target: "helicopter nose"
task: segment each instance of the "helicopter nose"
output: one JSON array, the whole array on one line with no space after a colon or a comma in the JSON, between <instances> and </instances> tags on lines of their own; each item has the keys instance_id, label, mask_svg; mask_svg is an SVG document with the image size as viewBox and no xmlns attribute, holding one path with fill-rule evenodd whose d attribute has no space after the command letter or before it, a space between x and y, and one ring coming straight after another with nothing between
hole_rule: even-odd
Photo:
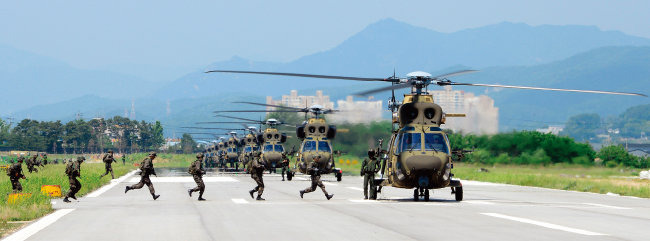
<instances>
[{"instance_id":1,"label":"helicopter nose","mask_svg":"<svg viewBox=\"0 0 650 241\"><path fill-rule=\"evenodd\" d=\"M441 170L443 166L443 162L440 158L435 156L418 155L409 157L404 161L404 165L405 169L417 172L426 171Z\"/></svg>"}]
</instances>

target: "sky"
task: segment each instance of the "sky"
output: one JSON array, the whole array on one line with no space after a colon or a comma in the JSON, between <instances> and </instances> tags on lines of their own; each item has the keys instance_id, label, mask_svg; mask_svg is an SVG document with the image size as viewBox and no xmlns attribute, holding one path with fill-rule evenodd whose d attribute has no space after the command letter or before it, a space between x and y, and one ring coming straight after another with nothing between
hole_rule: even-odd
<instances>
[{"instance_id":1,"label":"sky","mask_svg":"<svg viewBox=\"0 0 650 241\"><path fill-rule=\"evenodd\" d=\"M106 1L70 0L50 0L46 1L4 1L0 9L0 44L58 59L78 68L108 70L130 74L154 81L169 81L214 62L225 60L235 56L261 61L288 62L303 56L332 48L370 24L385 18L390 18L442 32L451 32L508 21L536 25L592 25L604 30L616 30L632 35L650 38L650 1L633 1L575 0L567 1L545 0L521 0L403 1L386 0L340 1L224 1L204 0L182 1L116 0Z\"/></svg>"}]
</instances>

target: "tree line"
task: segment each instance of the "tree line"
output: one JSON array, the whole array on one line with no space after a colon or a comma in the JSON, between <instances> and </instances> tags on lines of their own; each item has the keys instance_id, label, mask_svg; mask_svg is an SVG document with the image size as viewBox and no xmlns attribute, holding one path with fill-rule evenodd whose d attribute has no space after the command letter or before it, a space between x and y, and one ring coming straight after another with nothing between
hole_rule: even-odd
<instances>
[{"instance_id":1,"label":"tree line","mask_svg":"<svg viewBox=\"0 0 650 241\"><path fill-rule=\"evenodd\" d=\"M152 123L116 116L109 119L95 118L88 121L82 120L75 120L64 123L60 121L41 121L25 119L13 125L10 124L0 118L0 147L6 149L55 153L94 153L103 152L110 149L119 152L134 152L154 150L164 144L163 127L159 121Z\"/></svg>"}]
</instances>

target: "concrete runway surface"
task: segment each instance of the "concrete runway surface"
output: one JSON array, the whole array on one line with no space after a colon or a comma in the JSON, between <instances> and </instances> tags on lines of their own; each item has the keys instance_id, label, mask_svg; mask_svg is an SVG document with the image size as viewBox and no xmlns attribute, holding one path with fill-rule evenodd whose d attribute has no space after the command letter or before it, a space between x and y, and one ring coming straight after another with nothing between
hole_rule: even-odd
<instances>
[{"instance_id":1,"label":"concrete runway surface","mask_svg":"<svg viewBox=\"0 0 650 241\"><path fill-rule=\"evenodd\" d=\"M63 203L61 199L53 200L55 212L29 225L4 240L293 240L297 239L316 240L650 240L650 199L604 195L468 181L463 181L465 201L455 202L449 188L434 190L431 201L412 202L412 190L385 187L376 202L363 200L362 177L345 175L342 182L336 182L333 175L323 175L323 180L329 192L335 194L332 200L327 201L320 189L299 199L299 191L310 185L308 176L298 176L292 181L282 181L278 174L264 175L266 189L263 196L267 201L254 201L247 192L256 185L249 175L242 174L210 173L205 177L207 201L198 202L196 192L190 199L186 190L196 185L183 169L157 169L160 177L151 178L157 192L161 196L157 201L153 201L146 187L124 194L124 187L138 181L139 176L130 174L72 203Z\"/></svg>"}]
</instances>

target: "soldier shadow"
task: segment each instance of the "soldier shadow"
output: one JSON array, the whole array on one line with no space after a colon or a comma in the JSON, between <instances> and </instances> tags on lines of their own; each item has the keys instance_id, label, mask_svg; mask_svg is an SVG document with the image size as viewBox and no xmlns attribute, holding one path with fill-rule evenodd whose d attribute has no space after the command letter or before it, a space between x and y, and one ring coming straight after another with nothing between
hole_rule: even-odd
<instances>
[{"instance_id":1,"label":"soldier shadow","mask_svg":"<svg viewBox=\"0 0 650 241\"><path fill-rule=\"evenodd\" d=\"M453 197L450 199L446 199L430 198L429 202L424 200L425 199L420 199L416 201L412 198L378 198L377 201L388 202L392 202L407 203L405 202L414 203L458 203L460 202L454 200Z\"/></svg>"}]
</instances>

